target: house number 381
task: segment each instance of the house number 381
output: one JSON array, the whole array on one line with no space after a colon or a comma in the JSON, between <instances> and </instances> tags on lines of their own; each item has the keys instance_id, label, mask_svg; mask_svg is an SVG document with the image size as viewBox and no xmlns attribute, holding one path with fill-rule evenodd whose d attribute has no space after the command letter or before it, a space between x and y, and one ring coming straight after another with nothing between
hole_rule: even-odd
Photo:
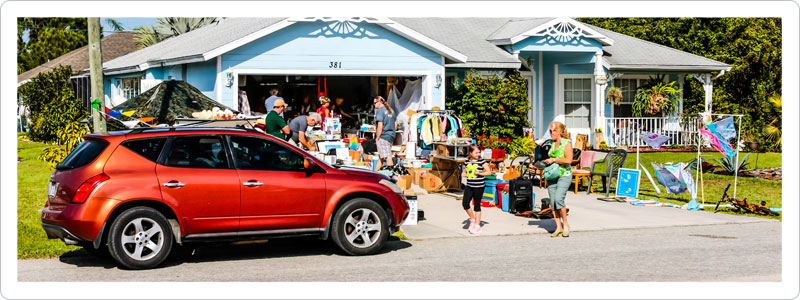
<instances>
[{"instance_id":1,"label":"house number 381","mask_svg":"<svg viewBox=\"0 0 800 300\"><path fill-rule=\"evenodd\" d=\"M330 62L329 68L334 69L340 69L342 67L342 63L340 62Z\"/></svg>"}]
</instances>

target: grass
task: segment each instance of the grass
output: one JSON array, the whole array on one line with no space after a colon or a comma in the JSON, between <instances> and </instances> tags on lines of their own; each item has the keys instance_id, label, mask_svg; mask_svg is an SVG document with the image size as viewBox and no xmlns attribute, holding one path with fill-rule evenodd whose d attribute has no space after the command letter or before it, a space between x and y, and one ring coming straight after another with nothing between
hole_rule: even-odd
<instances>
[{"instance_id":1,"label":"grass","mask_svg":"<svg viewBox=\"0 0 800 300\"><path fill-rule=\"evenodd\" d=\"M661 190L661 195L659 196L645 174L642 174L638 199L646 200L653 199L658 201L683 205L690 201L692 196L687 192L680 194L670 194L665 191L665 187L657 182L656 175L650 163L681 162L692 162L696 157L697 153L683 152L653 152L649 153L641 153L639 158L641 165L645 166ZM760 204L761 201L765 201L768 208L782 207L782 181L777 181L739 176L737 186L737 199L747 198L748 203ZM703 204L703 193L705 200L705 204L715 204L719 201L726 186L732 184L727 194L733 198L733 176L704 173L703 178L703 192L698 186L697 201ZM760 153L758 159L758 168L762 169L778 167L782 165L782 153ZM721 158L722 154L718 152L702 152L703 160L716 164L714 159ZM623 168L636 169L636 153L629 153ZM602 190L602 183L596 175L593 185L595 191L599 194ZM755 167L755 153L748 158L749 163L748 170ZM720 208L719 212L728 213L737 213L727 208ZM740 153L740 162L746 154ZM704 210L714 211L713 206ZM611 188L610 196L614 193L615 189ZM613 180L613 185L616 185L616 180ZM769 217L779 219L781 217ZM693 177L697 174L692 172Z\"/></svg>"},{"instance_id":2,"label":"grass","mask_svg":"<svg viewBox=\"0 0 800 300\"><path fill-rule=\"evenodd\" d=\"M80 247L65 245L60 239L48 239L41 225L39 209L43 208L47 198L47 183L52 172L45 162L37 159L39 154L47 145L27 141L18 140L18 155L23 161L18 163L17 188L18 197L17 210L17 230L18 234L17 239L18 259L58 257L66 253L81 249Z\"/></svg>"}]
</instances>

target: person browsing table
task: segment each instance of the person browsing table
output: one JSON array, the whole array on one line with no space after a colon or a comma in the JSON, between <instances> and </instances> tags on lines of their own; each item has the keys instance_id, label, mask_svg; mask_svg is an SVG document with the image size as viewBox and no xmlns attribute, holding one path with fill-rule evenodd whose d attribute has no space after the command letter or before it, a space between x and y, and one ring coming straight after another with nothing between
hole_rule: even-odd
<instances>
[{"instance_id":1,"label":"person browsing table","mask_svg":"<svg viewBox=\"0 0 800 300\"><path fill-rule=\"evenodd\" d=\"M379 160L375 170L380 170L383 164L382 160L386 160L386 167L392 167L394 164L392 157L391 149L396 133L396 124L395 120L396 117L384 98L380 96L374 97L374 103L376 110L376 145L378 149Z\"/></svg>"},{"instance_id":2,"label":"person browsing table","mask_svg":"<svg viewBox=\"0 0 800 300\"><path fill-rule=\"evenodd\" d=\"M309 142L306 132L309 126L313 127L314 126L321 123L321 118L319 114L315 112L311 112L304 116L299 116L291 120L289 124L289 128L291 131L291 139L288 141L298 147L304 147L310 151L316 151L315 145Z\"/></svg>"},{"instance_id":3,"label":"person browsing table","mask_svg":"<svg viewBox=\"0 0 800 300\"><path fill-rule=\"evenodd\" d=\"M272 110L269 112L265 118L265 132L278 138L285 140L287 135L289 135L291 132L288 126L285 121L280 115L284 110L287 104L281 99L279 99L274 102Z\"/></svg>"}]
</instances>

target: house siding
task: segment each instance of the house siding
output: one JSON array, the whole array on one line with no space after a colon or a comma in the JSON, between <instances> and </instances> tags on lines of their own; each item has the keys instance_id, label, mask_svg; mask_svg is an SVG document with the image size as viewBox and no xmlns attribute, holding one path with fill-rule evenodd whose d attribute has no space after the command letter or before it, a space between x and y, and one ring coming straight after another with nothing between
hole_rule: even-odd
<instances>
[{"instance_id":1,"label":"house siding","mask_svg":"<svg viewBox=\"0 0 800 300\"><path fill-rule=\"evenodd\" d=\"M439 74L444 77L442 56L422 46L412 42L375 24L363 23L347 23L355 26L345 30L336 26L337 22L318 22L297 23L267 36L256 40L222 55L221 71L223 76L218 76L224 80L226 72L233 72L239 74L256 74L260 72L289 71L297 74L324 75L332 71L343 75L352 70L354 76L362 70L365 76L424 76L426 82L423 89L429 88L430 92L422 91L429 95L425 101L431 106L444 107L444 84L438 88L433 87L429 77ZM223 83L220 103L234 107L234 90L237 85L225 86ZM331 62L339 62L339 67L332 67ZM415 71L418 75L406 75Z\"/></svg>"}]
</instances>

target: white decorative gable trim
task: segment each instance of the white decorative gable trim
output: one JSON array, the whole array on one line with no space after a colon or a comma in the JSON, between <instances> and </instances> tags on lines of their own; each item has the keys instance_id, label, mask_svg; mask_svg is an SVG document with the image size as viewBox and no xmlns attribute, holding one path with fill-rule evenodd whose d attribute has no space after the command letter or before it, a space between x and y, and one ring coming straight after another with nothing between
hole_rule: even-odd
<instances>
[{"instance_id":1,"label":"white decorative gable trim","mask_svg":"<svg viewBox=\"0 0 800 300\"><path fill-rule=\"evenodd\" d=\"M396 22L388 18L382 17L291 17L241 38L233 42L210 51L203 54L203 59L208 60L223 54L296 23L301 22L314 22L318 21L331 22L339 22L344 28L349 23L357 23L364 22L376 24L392 32L404 37L456 62L463 63L467 62L467 56L461 53Z\"/></svg>"},{"instance_id":2,"label":"white decorative gable trim","mask_svg":"<svg viewBox=\"0 0 800 300\"><path fill-rule=\"evenodd\" d=\"M495 44L515 44L529 37L550 37L560 41L567 41L579 38L588 38L596 40L606 46L612 46L614 41L606 36L601 34L582 23L570 18L563 17L559 17L516 36L504 41L494 41Z\"/></svg>"}]
</instances>

